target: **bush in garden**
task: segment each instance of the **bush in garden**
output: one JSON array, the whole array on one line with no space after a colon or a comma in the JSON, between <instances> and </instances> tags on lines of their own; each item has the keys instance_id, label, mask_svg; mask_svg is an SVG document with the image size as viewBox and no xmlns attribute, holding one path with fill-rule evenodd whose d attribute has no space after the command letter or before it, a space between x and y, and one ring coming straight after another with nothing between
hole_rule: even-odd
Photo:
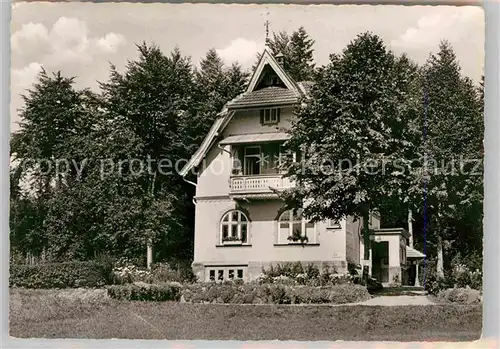
<instances>
[{"instance_id":1,"label":"bush in garden","mask_svg":"<svg viewBox=\"0 0 500 349\"><path fill-rule=\"evenodd\" d=\"M451 262L451 270L448 275L449 279L448 283L452 285L456 288L463 288L468 286L473 289L480 290L482 289L482 267L478 261L481 258L474 256L476 255L471 255L470 258L462 258L460 254L458 253Z\"/></svg>"},{"instance_id":2,"label":"bush in garden","mask_svg":"<svg viewBox=\"0 0 500 349\"><path fill-rule=\"evenodd\" d=\"M480 290L482 289L482 269L477 268L479 258L474 259L474 255L471 256L471 261L467 258L462 258L458 253L450 263L450 267L448 270L444 270L444 278L437 278L436 260L428 260L425 264L425 288L431 295L436 295L441 291L453 288L462 288L469 287L473 289Z\"/></svg>"},{"instance_id":3,"label":"bush in garden","mask_svg":"<svg viewBox=\"0 0 500 349\"><path fill-rule=\"evenodd\" d=\"M371 297L367 290L364 286L353 284L341 284L333 287L325 288L328 292L328 299L330 303L337 304L343 304L364 301L370 299Z\"/></svg>"},{"instance_id":4,"label":"bush in garden","mask_svg":"<svg viewBox=\"0 0 500 349\"><path fill-rule=\"evenodd\" d=\"M141 282L134 282L136 283L121 285L113 285L108 288L107 291L109 297L119 300L140 301L179 301L181 296L182 285L175 282L167 283L149 284Z\"/></svg>"},{"instance_id":5,"label":"bush in garden","mask_svg":"<svg viewBox=\"0 0 500 349\"><path fill-rule=\"evenodd\" d=\"M195 303L209 303L264 304L320 304L325 303L342 304L367 300L371 297L365 287L359 285L347 284L319 287L303 285L290 286L278 283L266 283L262 284L254 283L250 283L239 285L229 282L219 284L215 283L193 284L184 286L182 292L183 301Z\"/></svg>"},{"instance_id":6,"label":"bush in garden","mask_svg":"<svg viewBox=\"0 0 500 349\"><path fill-rule=\"evenodd\" d=\"M437 294L437 298L439 302L447 303L470 304L479 304L481 301L481 295L480 291L472 289L469 286L465 288L454 288L448 289L441 291Z\"/></svg>"},{"instance_id":7,"label":"bush in garden","mask_svg":"<svg viewBox=\"0 0 500 349\"><path fill-rule=\"evenodd\" d=\"M196 279L191 267L189 264L183 264L177 263L174 268L168 263L157 263L152 265L151 273L154 282L164 282L171 281L183 283L190 283L195 281Z\"/></svg>"},{"instance_id":8,"label":"bush in garden","mask_svg":"<svg viewBox=\"0 0 500 349\"><path fill-rule=\"evenodd\" d=\"M109 264L91 261L87 262L75 262L49 263L33 265L10 265L10 272L9 287L37 288L69 288L88 287L90 288L101 287L112 282L112 270Z\"/></svg>"}]
</instances>

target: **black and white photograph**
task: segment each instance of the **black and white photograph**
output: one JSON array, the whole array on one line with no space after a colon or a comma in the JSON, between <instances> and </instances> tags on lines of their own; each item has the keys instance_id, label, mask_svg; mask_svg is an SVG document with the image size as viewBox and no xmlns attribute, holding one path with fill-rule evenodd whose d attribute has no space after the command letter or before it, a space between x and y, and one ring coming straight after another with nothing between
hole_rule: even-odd
<instances>
[{"instance_id":1,"label":"black and white photograph","mask_svg":"<svg viewBox=\"0 0 500 349\"><path fill-rule=\"evenodd\" d=\"M11 15L10 194L9 335L14 338L158 340L472 342L481 338L483 314L484 89L485 13L480 6L332 5L44 2L13 2Z\"/></svg>"}]
</instances>

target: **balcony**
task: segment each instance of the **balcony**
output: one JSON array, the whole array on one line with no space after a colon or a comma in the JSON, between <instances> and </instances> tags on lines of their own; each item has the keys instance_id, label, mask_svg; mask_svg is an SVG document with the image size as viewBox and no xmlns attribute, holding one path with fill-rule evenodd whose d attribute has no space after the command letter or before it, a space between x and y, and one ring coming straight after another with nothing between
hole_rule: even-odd
<instances>
[{"instance_id":1,"label":"balcony","mask_svg":"<svg viewBox=\"0 0 500 349\"><path fill-rule=\"evenodd\" d=\"M292 186L289 178L285 178L279 174L272 174L268 175L244 175L232 176L230 179L230 187L229 194L233 196L244 196L242 197L252 196L259 197L259 196L272 198L277 196L271 189L271 188L279 190L290 188Z\"/></svg>"}]
</instances>

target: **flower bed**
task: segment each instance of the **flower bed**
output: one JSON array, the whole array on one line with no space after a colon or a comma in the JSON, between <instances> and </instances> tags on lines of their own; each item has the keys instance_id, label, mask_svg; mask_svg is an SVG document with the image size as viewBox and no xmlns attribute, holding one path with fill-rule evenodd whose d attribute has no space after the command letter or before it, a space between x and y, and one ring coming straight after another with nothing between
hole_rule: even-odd
<instances>
[{"instance_id":1,"label":"flower bed","mask_svg":"<svg viewBox=\"0 0 500 349\"><path fill-rule=\"evenodd\" d=\"M305 285L314 287L325 286L332 286L336 285L357 283L358 279L355 275L349 274L338 274L334 268L325 268L320 271L318 267L312 264L303 265L303 264L299 262L294 263L288 263L272 265L267 269L263 269L256 281L261 284L281 284L293 286L294 285Z\"/></svg>"},{"instance_id":2,"label":"flower bed","mask_svg":"<svg viewBox=\"0 0 500 349\"><path fill-rule=\"evenodd\" d=\"M362 286L353 284L345 284L329 286L321 286L317 287L313 286L299 285L292 286L278 283L274 284L261 284L257 283L239 284L227 282L221 284L211 283L186 285L183 287L181 301L193 303L217 303L250 304L343 304L364 301L371 298L366 288Z\"/></svg>"},{"instance_id":3,"label":"flower bed","mask_svg":"<svg viewBox=\"0 0 500 349\"><path fill-rule=\"evenodd\" d=\"M154 264L150 270L146 268L139 267L125 259L117 262L113 269L113 284L125 284L137 282L154 283L175 282L179 282L181 283L194 281L194 276L191 267L186 265L178 266L174 269L167 263L160 263Z\"/></svg>"}]
</instances>

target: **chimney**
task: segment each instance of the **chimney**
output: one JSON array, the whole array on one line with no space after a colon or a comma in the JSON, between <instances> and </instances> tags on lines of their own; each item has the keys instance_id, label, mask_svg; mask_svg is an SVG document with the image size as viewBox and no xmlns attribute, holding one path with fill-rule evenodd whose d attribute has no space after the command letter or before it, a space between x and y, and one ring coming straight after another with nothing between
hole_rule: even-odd
<instances>
[{"instance_id":1,"label":"chimney","mask_svg":"<svg viewBox=\"0 0 500 349\"><path fill-rule=\"evenodd\" d=\"M284 56L281 52L279 53L275 56L275 58L276 60L281 67L284 68Z\"/></svg>"}]
</instances>

